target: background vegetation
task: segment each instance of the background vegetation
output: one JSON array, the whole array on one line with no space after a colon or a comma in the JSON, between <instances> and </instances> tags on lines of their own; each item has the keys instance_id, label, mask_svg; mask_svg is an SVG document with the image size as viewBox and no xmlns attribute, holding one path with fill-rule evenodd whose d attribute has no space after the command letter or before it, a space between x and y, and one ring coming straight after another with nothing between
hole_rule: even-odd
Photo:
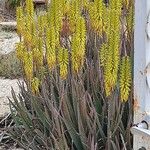
<instances>
[{"instance_id":1,"label":"background vegetation","mask_svg":"<svg viewBox=\"0 0 150 150\"><path fill-rule=\"evenodd\" d=\"M123 0L113 0L106 2L99 0L90 1L86 0L81 1L75 0L68 1L62 0L52 0L45 14L35 16L32 0L26 0L26 8L17 7L17 31L22 41L16 45L17 55L21 62L24 72L23 76L26 82L27 88L20 84L21 94L17 96L12 92L14 102L10 101L12 114L14 119L15 125L9 129L11 135L20 145L26 149L41 150L41 149L54 150L97 150L104 149L111 150L132 149L132 138L130 134L130 126L132 122L132 93L130 92L132 88L132 55L133 45L132 39L133 31L132 27L133 23L133 1Z\"/></svg>"},{"instance_id":2,"label":"background vegetation","mask_svg":"<svg viewBox=\"0 0 150 150\"><path fill-rule=\"evenodd\" d=\"M7 7L8 5L12 7L17 7L18 6L23 2L25 2L25 0L7 0L6 4L7 3L8 3Z\"/></svg>"},{"instance_id":3,"label":"background vegetation","mask_svg":"<svg viewBox=\"0 0 150 150\"><path fill-rule=\"evenodd\" d=\"M20 62L16 56L15 52L11 52L11 53L3 55L1 53L0 58L0 75L1 77L10 78L17 78L21 76L22 76L22 70Z\"/></svg>"}]
</instances>

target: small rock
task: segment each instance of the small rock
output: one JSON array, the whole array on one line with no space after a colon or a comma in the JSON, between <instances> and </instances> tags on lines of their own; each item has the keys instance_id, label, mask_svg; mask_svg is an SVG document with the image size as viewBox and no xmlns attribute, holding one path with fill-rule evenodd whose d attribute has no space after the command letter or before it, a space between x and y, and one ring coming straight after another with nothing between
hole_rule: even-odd
<instances>
[{"instance_id":1,"label":"small rock","mask_svg":"<svg viewBox=\"0 0 150 150\"><path fill-rule=\"evenodd\" d=\"M46 4L46 0L33 0L34 3L38 5L39 4Z\"/></svg>"},{"instance_id":2,"label":"small rock","mask_svg":"<svg viewBox=\"0 0 150 150\"><path fill-rule=\"evenodd\" d=\"M5 30L9 30L12 31L16 30L17 25L18 24L14 21L10 22L1 22L0 25L1 29Z\"/></svg>"},{"instance_id":3,"label":"small rock","mask_svg":"<svg viewBox=\"0 0 150 150\"><path fill-rule=\"evenodd\" d=\"M13 51L15 51L15 44L19 42L20 40L18 36L15 32L0 32L0 54L7 54Z\"/></svg>"}]
</instances>

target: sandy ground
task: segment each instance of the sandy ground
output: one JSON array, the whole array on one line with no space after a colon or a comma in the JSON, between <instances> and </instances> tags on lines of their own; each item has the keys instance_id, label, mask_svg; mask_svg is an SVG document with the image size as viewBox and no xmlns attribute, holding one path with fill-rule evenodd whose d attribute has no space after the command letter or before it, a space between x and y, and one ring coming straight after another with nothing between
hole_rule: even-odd
<instances>
[{"instance_id":1,"label":"sandy ground","mask_svg":"<svg viewBox=\"0 0 150 150\"><path fill-rule=\"evenodd\" d=\"M12 98L11 93L11 86L17 94L18 92L19 94L18 82L17 84L18 80L16 79L13 80L0 78L0 117L4 116L5 115L10 112L9 105L8 97L9 98L11 99Z\"/></svg>"}]
</instances>

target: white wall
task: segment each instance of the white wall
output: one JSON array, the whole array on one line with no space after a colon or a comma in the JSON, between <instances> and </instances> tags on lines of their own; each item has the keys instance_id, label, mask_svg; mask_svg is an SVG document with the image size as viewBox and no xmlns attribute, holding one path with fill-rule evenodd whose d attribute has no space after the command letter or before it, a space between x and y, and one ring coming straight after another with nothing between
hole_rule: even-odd
<instances>
[{"instance_id":1,"label":"white wall","mask_svg":"<svg viewBox=\"0 0 150 150\"><path fill-rule=\"evenodd\" d=\"M150 89L147 84L147 82L146 75L147 75L145 70L147 66L150 62L150 39L148 39L146 29L147 31L147 21L148 15L150 11L150 0L135 0L135 21L134 48L134 104L135 102L134 111L134 123L137 123L143 121L141 120L146 120L150 125L150 121L148 117L150 113ZM146 137L138 135L134 135L134 150L137 150L143 146L144 147L148 150L150 150L150 139L147 139Z\"/></svg>"}]
</instances>

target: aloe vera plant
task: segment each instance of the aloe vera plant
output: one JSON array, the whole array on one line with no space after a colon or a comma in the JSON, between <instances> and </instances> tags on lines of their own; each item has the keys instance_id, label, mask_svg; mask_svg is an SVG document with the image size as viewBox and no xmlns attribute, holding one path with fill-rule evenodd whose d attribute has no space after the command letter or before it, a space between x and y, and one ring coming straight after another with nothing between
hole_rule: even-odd
<instances>
[{"instance_id":1,"label":"aloe vera plant","mask_svg":"<svg viewBox=\"0 0 150 150\"><path fill-rule=\"evenodd\" d=\"M17 97L12 89L14 102L10 101L11 105L11 109L15 124L9 131L12 136L20 145L26 149L41 150L41 149L52 150L108 150L115 149L113 150L131 149L132 145L130 131L130 126L132 119L132 95L130 91L132 86L132 70L131 66L132 46L132 16L133 2L118 0L112 0L108 3L105 3L101 0L96 0L92 2L87 0L79 1L73 0L69 1L61 0L52 0L45 14L35 16L32 0L26 0L26 8L17 7L17 31L22 41L16 45L16 53L22 64L24 72L24 76L27 88L20 84L21 94Z\"/></svg>"}]
</instances>

